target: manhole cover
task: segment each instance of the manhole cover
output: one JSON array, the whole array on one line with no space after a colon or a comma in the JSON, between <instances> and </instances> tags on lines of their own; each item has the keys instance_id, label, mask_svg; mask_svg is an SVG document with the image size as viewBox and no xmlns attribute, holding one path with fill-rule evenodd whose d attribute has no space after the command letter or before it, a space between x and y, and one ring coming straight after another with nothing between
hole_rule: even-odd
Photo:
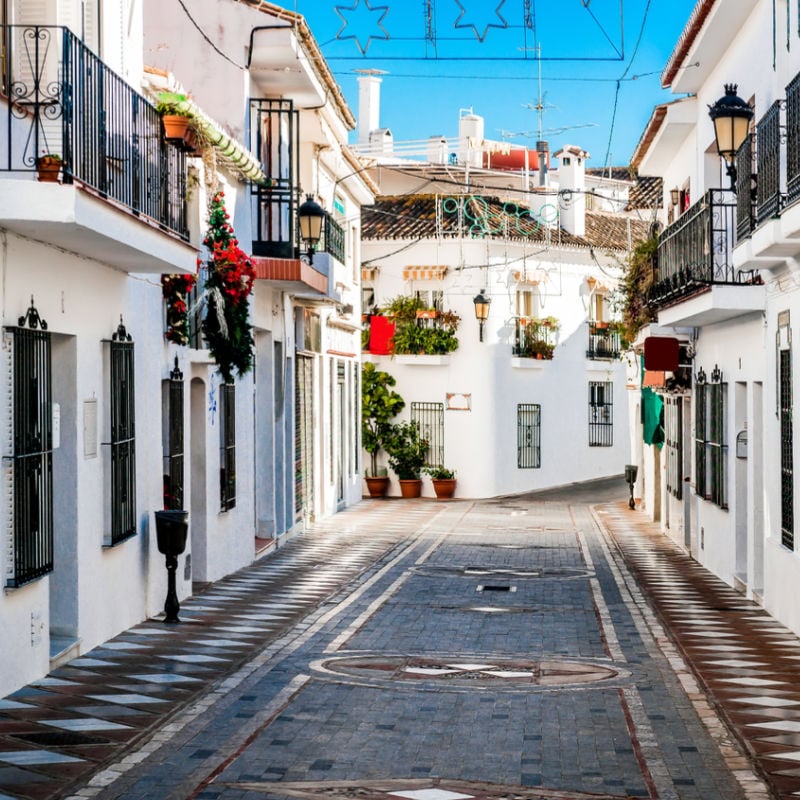
<instances>
[{"instance_id":1,"label":"manhole cover","mask_svg":"<svg viewBox=\"0 0 800 800\"><path fill-rule=\"evenodd\" d=\"M15 734L14 738L34 744L53 747L62 747L103 744L108 744L108 740L96 737L92 737L72 732L41 732L43 733Z\"/></svg>"},{"instance_id":2,"label":"manhole cover","mask_svg":"<svg viewBox=\"0 0 800 800\"><path fill-rule=\"evenodd\" d=\"M430 577L441 577L453 575L464 577L477 578L552 579L583 578L590 577L593 573L588 570L576 568L558 567L509 568L489 566L425 565L412 568L419 575Z\"/></svg>"},{"instance_id":3,"label":"manhole cover","mask_svg":"<svg viewBox=\"0 0 800 800\"><path fill-rule=\"evenodd\" d=\"M427 656L358 656L331 659L316 663L315 667L326 672L358 678L377 678L382 680L415 682L424 681L441 681L450 685L462 687L480 685L500 687L539 687L544 688L606 681L620 676L620 670L594 663L551 659L536 660L491 658L460 656L450 658Z\"/></svg>"}]
</instances>

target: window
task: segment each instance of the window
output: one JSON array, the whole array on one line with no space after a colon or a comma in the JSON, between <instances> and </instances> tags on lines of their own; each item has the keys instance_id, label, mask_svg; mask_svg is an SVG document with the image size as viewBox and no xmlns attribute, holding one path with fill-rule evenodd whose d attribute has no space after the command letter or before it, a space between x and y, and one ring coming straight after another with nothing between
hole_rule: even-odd
<instances>
[{"instance_id":1,"label":"window","mask_svg":"<svg viewBox=\"0 0 800 800\"><path fill-rule=\"evenodd\" d=\"M665 407L665 440L666 462L666 481L668 493L677 499L682 499L682 436L683 428L682 405L682 397L667 397Z\"/></svg>"},{"instance_id":2,"label":"window","mask_svg":"<svg viewBox=\"0 0 800 800\"><path fill-rule=\"evenodd\" d=\"M440 312L443 311L443 290L439 289L415 290L415 296L423 304L426 309L433 309Z\"/></svg>"},{"instance_id":3,"label":"window","mask_svg":"<svg viewBox=\"0 0 800 800\"><path fill-rule=\"evenodd\" d=\"M541 413L539 404L518 404L517 409L517 466L521 469L537 469L541 467Z\"/></svg>"},{"instance_id":4,"label":"window","mask_svg":"<svg viewBox=\"0 0 800 800\"><path fill-rule=\"evenodd\" d=\"M521 288L516 290L516 315L519 317L536 317L540 315L540 302L539 293L537 288Z\"/></svg>"},{"instance_id":5,"label":"window","mask_svg":"<svg viewBox=\"0 0 800 800\"><path fill-rule=\"evenodd\" d=\"M235 431L235 383L223 383L220 387L220 420L221 424L220 435L220 484L221 510L226 511L236 507L236 454Z\"/></svg>"},{"instance_id":6,"label":"window","mask_svg":"<svg viewBox=\"0 0 800 800\"><path fill-rule=\"evenodd\" d=\"M375 304L375 290L373 286L362 286L361 291L361 295L362 313L367 314L371 314Z\"/></svg>"},{"instance_id":7,"label":"window","mask_svg":"<svg viewBox=\"0 0 800 800\"><path fill-rule=\"evenodd\" d=\"M597 382L591 381L589 385L589 446L599 446L608 447L613 446L613 384L609 382Z\"/></svg>"},{"instance_id":8,"label":"window","mask_svg":"<svg viewBox=\"0 0 800 800\"><path fill-rule=\"evenodd\" d=\"M111 522L110 545L115 545L134 535L136 531L135 438L135 393L134 370L134 344L121 321L110 342L110 396L111 404L110 427L111 485Z\"/></svg>"},{"instance_id":9,"label":"window","mask_svg":"<svg viewBox=\"0 0 800 800\"><path fill-rule=\"evenodd\" d=\"M177 356L174 367L166 384L166 404L164 440L164 448L163 501L165 509L177 510L184 508L184 388L183 373L178 369Z\"/></svg>"},{"instance_id":10,"label":"window","mask_svg":"<svg viewBox=\"0 0 800 800\"><path fill-rule=\"evenodd\" d=\"M11 566L6 585L10 588L20 586L53 571L52 411L51 390L51 336L32 304L25 317L20 320L20 327L7 329L12 341L12 365L13 443L12 460L13 488Z\"/></svg>"},{"instance_id":11,"label":"window","mask_svg":"<svg viewBox=\"0 0 800 800\"><path fill-rule=\"evenodd\" d=\"M727 405L727 384L722 381L722 375L716 365L708 381L701 367L695 379L695 464L696 494L727 510L727 445L726 441L727 427L726 411Z\"/></svg>"},{"instance_id":12,"label":"window","mask_svg":"<svg viewBox=\"0 0 800 800\"><path fill-rule=\"evenodd\" d=\"M411 406L411 421L417 423L421 436L428 441L429 445L426 458L426 466L444 466L444 403L413 402Z\"/></svg>"}]
</instances>

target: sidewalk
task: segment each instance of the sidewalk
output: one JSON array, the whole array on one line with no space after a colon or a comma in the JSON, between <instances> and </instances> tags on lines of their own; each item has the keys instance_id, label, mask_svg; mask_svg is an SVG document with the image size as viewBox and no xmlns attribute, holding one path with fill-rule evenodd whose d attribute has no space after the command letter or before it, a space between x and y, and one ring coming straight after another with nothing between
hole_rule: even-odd
<instances>
[{"instance_id":1,"label":"sidewalk","mask_svg":"<svg viewBox=\"0 0 800 800\"><path fill-rule=\"evenodd\" d=\"M0 799L52 800L62 797L178 797L219 798L272 795L278 780L284 797L347 796L341 781L362 796L441 800L500 797L511 786L526 798L661 797L733 800L740 795L721 771L724 762L748 799L800 797L800 641L768 615L702 569L623 501L588 507L560 499L506 498L486 502L364 501L182 604L182 626L147 621L0 702ZM439 796L424 794L431 783L441 787ZM752 773L765 776L770 793Z\"/></svg>"}]
</instances>

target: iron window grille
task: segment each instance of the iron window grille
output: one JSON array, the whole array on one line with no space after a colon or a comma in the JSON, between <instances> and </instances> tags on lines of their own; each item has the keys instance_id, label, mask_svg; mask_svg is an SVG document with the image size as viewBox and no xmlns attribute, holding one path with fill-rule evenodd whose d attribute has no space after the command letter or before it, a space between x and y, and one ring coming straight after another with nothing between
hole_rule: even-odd
<instances>
[{"instance_id":1,"label":"iron window grille","mask_svg":"<svg viewBox=\"0 0 800 800\"><path fill-rule=\"evenodd\" d=\"M668 397L666 401L665 410L665 424L666 476L667 490L669 494L677 499L682 499L683 493L682 467L683 459L682 437L683 431L682 398Z\"/></svg>"},{"instance_id":2,"label":"iron window grille","mask_svg":"<svg viewBox=\"0 0 800 800\"><path fill-rule=\"evenodd\" d=\"M227 511L236 507L236 432L235 428L236 416L235 383L223 383L220 387L221 424L220 439L221 448L220 457L220 505L222 511Z\"/></svg>"},{"instance_id":3,"label":"iron window grille","mask_svg":"<svg viewBox=\"0 0 800 800\"><path fill-rule=\"evenodd\" d=\"M613 446L613 384L609 382L602 382L590 381L589 386L589 405L588 412L589 434L589 446L597 446L608 447Z\"/></svg>"},{"instance_id":4,"label":"iron window grille","mask_svg":"<svg viewBox=\"0 0 800 800\"><path fill-rule=\"evenodd\" d=\"M135 394L134 365L134 344L121 319L110 344L110 389L111 411L110 419L111 495L111 528L109 545L113 546L136 534Z\"/></svg>"},{"instance_id":5,"label":"iron window grille","mask_svg":"<svg viewBox=\"0 0 800 800\"><path fill-rule=\"evenodd\" d=\"M428 443L425 466L444 466L444 404L432 402L411 402L411 421L417 424L420 434Z\"/></svg>"},{"instance_id":6,"label":"iron window grille","mask_svg":"<svg viewBox=\"0 0 800 800\"><path fill-rule=\"evenodd\" d=\"M707 391L705 371L701 368L695 377L694 387L695 401L695 491L697 495L705 498L708 494L707 483L706 456L706 438L707 428L706 397Z\"/></svg>"},{"instance_id":7,"label":"iron window grille","mask_svg":"<svg viewBox=\"0 0 800 800\"><path fill-rule=\"evenodd\" d=\"M170 510L179 510L184 508L184 386L183 373L178 367L178 360L176 355L174 368L171 372L167 384L167 413L166 448L164 460L164 476L163 480L164 500L164 508Z\"/></svg>"},{"instance_id":8,"label":"iron window grille","mask_svg":"<svg viewBox=\"0 0 800 800\"><path fill-rule=\"evenodd\" d=\"M539 404L518 404L517 409L517 467L521 469L537 469L541 467L541 408Z\"/></svg>"},{"instance_id":9,"label":"iron window grille","mask_svg":"<svg viewBox=\"0 0 800 800\"><path fill-rule=\"evenodd\" d=\"M728 509L727 488L727 383L723 382L721 373L716 365L709 378L701 368L695 379L695 448L696 494L724 509Z\"/></svg>"},{"instance_id":10,"label":"iron window grille","mask_svg":"<svg viewBox=\"0 0 800 800\"><path fill-rule=\"evenodd\" d=\"M782 348L780 343L781 327L779 322L777 363L778 377L778 408L781 448L780 458L781 486L781 544L791 550L794 550L794 534L793 447L793 432L792 409L793 403L791 353L791 338L788 339L788 347ZM786 336L790 337L787 314L785 320Z\"/></svg>"},{"instance_id":11,"label":"iron window grille","mask_svg":"<svg viewBox=\"0 0 800 800\"><path fill-rule=\"evenodd\" d=\"M25 316L19 318L19 327L7 329L7 335L12 338L12 374L13 438L12 475L13 487L11 551L6 583L7 588L19 587L53 571L54 566L52 458L51 337L46 322L40 318L32 300Z\"/></svg>"}]
</instances>

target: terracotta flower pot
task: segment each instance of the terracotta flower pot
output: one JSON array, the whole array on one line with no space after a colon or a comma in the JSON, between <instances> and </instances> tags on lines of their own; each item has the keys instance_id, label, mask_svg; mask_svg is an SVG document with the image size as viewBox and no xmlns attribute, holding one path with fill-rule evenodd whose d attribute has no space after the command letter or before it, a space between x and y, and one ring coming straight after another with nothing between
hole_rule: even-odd
<instances>
[{"instance_id":1,"label":"terracotta flower pot","mask_svg":"<svg viewBox=\"0 0 800 800\"><path fill-rule=\"evenodd\" d=\"M384 497L387 492L389 484L389 476L366 476L365 478L370 496L371 497Z\"/></svg>"},{"instance_id":2,"label":"terracotta flower pot","mask_svg":"<svg viewBox=\"0 0 800 800\"><path fill-rule=\"evenodd\" d=\"M401 492L401 496L404 498L416 498L420 497L422 483L421 479L400 479L399 481Z\"/></svg>"},{"instance_id":3,"label":"terracotta flower pot","mask_svg":"<svg viewBox=\"0 0 800 800\"><path fill-rule=\"evenodd\" d=\"M166 139L178 139L183 140L189 125L189 118L184 116L164 114L162 117Z\"/></svg>"},{"instance_id":4,"label":"terracotta flower pot","mask_svg":"<svg viewBox=\"0 0 800 800\"><path fill-rule=\"evenodd\" d=\"M39 182L53 182L57 183L59 179L59 175L62 167L62 163L61 159L57 159L50 156L44 156L37 159L36 164Z\"/></svg>"},{"instance_id":5,"label":"terracotta flower pot","mask_svg":"<svg viewBox=\"0 0 800 800\"><path fill-rule=\"evenodd\" d=\"M456 478L451 478L449 479L432 479L433 488L438 499L450 499L453 497L456 485Z\"/></svg>"}]
</instances>

